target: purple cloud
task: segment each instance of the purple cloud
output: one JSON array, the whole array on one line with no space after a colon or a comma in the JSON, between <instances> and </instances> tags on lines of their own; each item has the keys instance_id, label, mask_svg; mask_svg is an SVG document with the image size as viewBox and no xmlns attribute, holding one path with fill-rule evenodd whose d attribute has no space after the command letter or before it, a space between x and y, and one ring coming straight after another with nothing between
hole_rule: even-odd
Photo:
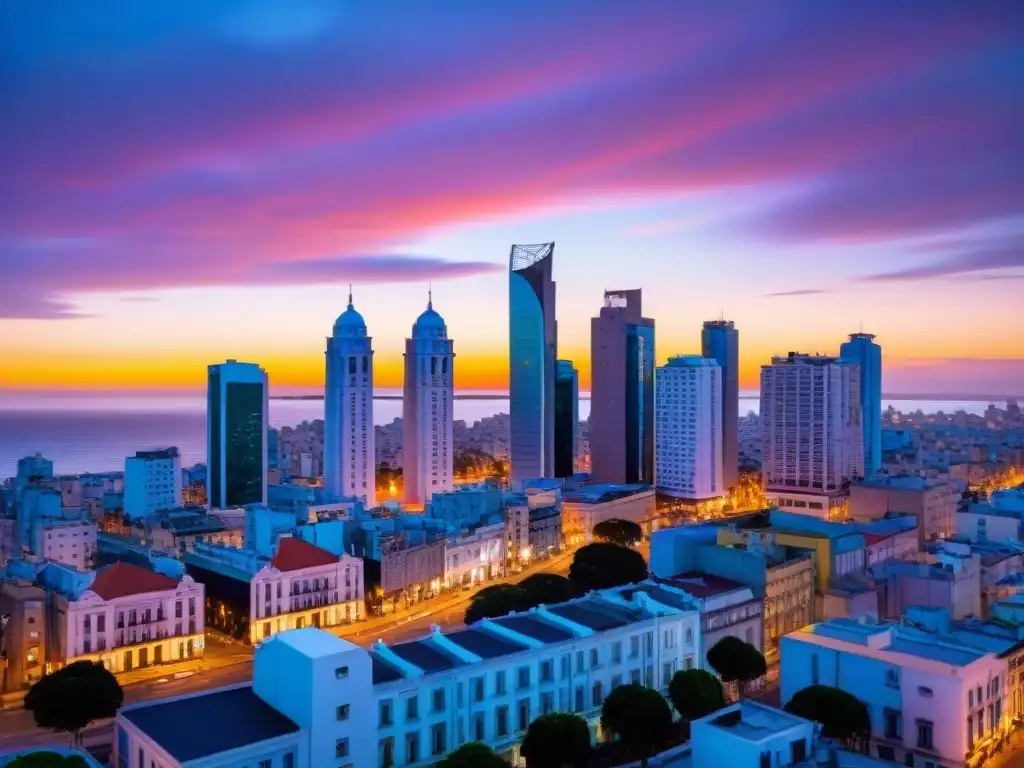
<instances>
[{"instance_id":1,"label":"purple cloud","mask_svg":"<svg viewBox=\"0 0 1024 768\"><path fill-rule=\"evenodd\" d=\"M765 297L790 297L812 295L818 295L830 293L830 291L819 289L795 289L797 290L792 290L776 292L765 294Z\"/></svg>"},{"instance_id":2,"label":"purple cloud","mask_svg":"<svg viewBox=\"0 0 1024 768\"><path fill-rule=\"evenodd\" d=\"M867 276L861 279L867 281L888 281L967 277L971 279L987 278L996 279L1005 279L1008 275L980 275L976 274L1007 269L1024 268L1024 243L1016 239L1011 239L1003 242L983 241L960 241L957 245L962 248L969 247L969 251L945 256L934 262Z\"/></svg>"}]
</instances>

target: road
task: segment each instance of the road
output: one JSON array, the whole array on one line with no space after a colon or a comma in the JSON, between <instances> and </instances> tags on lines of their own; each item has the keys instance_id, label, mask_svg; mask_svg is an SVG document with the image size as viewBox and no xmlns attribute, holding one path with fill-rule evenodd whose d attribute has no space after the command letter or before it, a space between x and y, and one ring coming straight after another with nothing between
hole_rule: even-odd
<instances>
[{"instance_id":1,"label":"road","mask_svg":"<svg viewBox=\"0 0 1024 768\"><path fill-rule=\"evenodd\" d=\"M147 679L122 681L125 705L156 699L179 696L250 680L252 676L251 647L225 642L208 633L203 661L170 667L136 671L133 675L161 675ZM404 616L371 620L331 630L337 634L363 647L368 647L378 639L394 644L416 639L429 633L432 625L437 624L444 630L451 630L463 625L463 616L473 592L467 591L439 598L413 607ZM30 713L23 709L0 711L0 751L56 744L68 744L67 736L37 729ZM512 577L489 582L485 586L505 582L513 582L533 573L544 572L566 575L571 559L571 553L565 553L545 562L541 562ZM94 724L84 733L85 746L110 742L111 720ZM188 667L176 673L181 677L175 677L175 669Z\"/></svg>"}]
</instances>

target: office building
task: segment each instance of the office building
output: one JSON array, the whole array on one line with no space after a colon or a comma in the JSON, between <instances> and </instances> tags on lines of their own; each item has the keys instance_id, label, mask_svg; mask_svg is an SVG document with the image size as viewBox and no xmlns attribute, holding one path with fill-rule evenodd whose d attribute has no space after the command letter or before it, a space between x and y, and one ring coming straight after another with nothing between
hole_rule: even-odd
<instances>
[{"instance_id":1,"label":"office building","mask_svg":"<svg viewBox=\"0 0 1024 768\"><path fill-rule=\"evenodd\" d=\"M738 481L738 463L739 459L738 442L739 376L738 333L733 322L723 320L707 321L703 324L702 335L702 357L717 361L722 373L721 400L722 428L722 461L724 485L727 489L735 487Z\"/></svg>"},{"instance_id":2,"label":"office building","mask_svg":"<svg viewBox=\"0 0 1024 768\"><path fill-rule=\"evenodd\" d=\"M1007 660L993 653L897 624L866 624L839 617L789 634L781 638L781 700L787 704L798 691L815 684L841 688L867 705L871 721L870 751L875 756L910 766L963 766L978 746L1007 729Z\"/></svg>"},{"instance_id":3,"label":"office building","mask_svg":"<svg viewBox=\"0 0 1024 768\"><path fill-rule=\"evenodd\" d=\"M568 477L574 474L577 449L579 416L578 411L579 396L578 383L578 373L570 360L557 360L556 367L554 430L554 476L558 478Z\"/></svg>"},{"instance_id":4,"label":"office building","mask_svg":"<svg viewBox=\"0 0 1024 768\"><path fill-rule=\"evenodd\" d=\"M182 505L182 475L179 451L175 446L164 450L140 451L133 457L125 458L124 493L124 515L134 522L146 518L160 510L177 508Z\"/></svg>"},{"instance_id":5,"label":"office building","mask_svg":"<svg viewBox=\"0 0 1024 768\"><path fill-rule=\"evenodd\" d=\"M421 639L390 645L377 641L369 650L314 628L278 634L255 649L253 683L121 708L115 724L115 764L126 756L169 768L179 768L192 762L211 768L245 765L278 768L432 766L463 743L482 740L515 764L519 764L519 745L531 721L542 714L573 711L585 717L596 733L604 698L619 685L635 682L664 692L676 671L699 666L703 653L698 613L686 596L670 587L646 584L596 592L568 603L540 607L523 614L486 620L450 633L436 630Z\"/></svg>"},{"instance_id":6,"label":"office building","mask_svg":"<svg viewBox=\"0 0 1024 768\"><path fill-rule=\"evenodd\" d=\"M882 401L882 351L880 346L874 342L875 335L863 333L850 334L849 341L842 344L840 348L840 359L844 361L858 366L860 374L860 402L863 433L864 473L866 477L871 478L881 470L882 458L881 425Z\"/></svg>"},{"instance_id":7,"label":"office building","mask_svg":"<svg viewBox=\"0 0 1024 768\"><path fill-rule=\"evenodd\" d=\"M554 242L534 245L512 245L510 255L509 290L510 344L509 365L511 482L517 488L521 488L528 479L554 476L555 366L557 354L557 329L555 311L556 288L552 275Z\"/></svg>"},{"instance_id":8,"label":"office building","mask_svg":"<svg viewBox=\"0 0 1024 768\"><path fill-rule=\"evenodd\" d=\"M858 367L831 357L791 353L786 357L774 357L770 365L761 366L762 475L768 491L785 491L788 497L801 494L822 495L843 491L853 481L864 476L864 461Z\"/></svg>"},{"instance_id":9,"label":"office building","mask_svg":"<svg viewBox=\"0 0 1024 768\"><path fill-rule=\"evenodd\" d=\"M715 360L696 356L675 356L658 369L656 389L656 480L659 490L668 495L695 500L701 500L724 496L727 490L723 468L722 370Z\"/></svg>"},{"instance_id":10,"label":"office building","mask_svg":"<svg viewBox=\"0 0 1024 768\"><path fill-rule=\"evenodd\" d=\"M363 317L354 309L350 287L347 309L335 320L332 337L327 338L324 440L324 486L328 493L337 496L353 496L363 499L367 507L375 506L376 472L373 413L373 348Z\"/></svg>"},{"instance_id":11,"label":"office building","mask_svg":"<svg viewBox=\"0 0 1024 768\"><path fill-rule=\"evenodd\" d=\"M211 508L230 508L252 503L265 503L267 488L267 465L268 384L266 372L256 364L229 360L222 364L208 366L207 430L208 503Z\"/></svg>"},{"instance_id":12,"label":"office building","mask_svg":"<svg viewBox=\"0 0 1024 768\"><path fill-rule=\"evenodd\" d=\"M599 316L591 320L591 401L590 424L591 476L595 482L622 483L654 483L654 370L655 348L654 321L642 316L642 291L638 290L606 291Z\"/></svg>"},{"instance_id":13,"label":"office building","mask_svg":"<svg viewBox=\"0 0 1024 768\"><path fill-rule=\"evenodd\" d=\"M418 318L406 343L404 358L403 421L403 479L405 504L422 508L435 493L453 489L453 400L454 360L453 341L447 337L447 330L443 318L432 308L432 300L428 298L427 308Z\"/></svg>"}]
</instances>

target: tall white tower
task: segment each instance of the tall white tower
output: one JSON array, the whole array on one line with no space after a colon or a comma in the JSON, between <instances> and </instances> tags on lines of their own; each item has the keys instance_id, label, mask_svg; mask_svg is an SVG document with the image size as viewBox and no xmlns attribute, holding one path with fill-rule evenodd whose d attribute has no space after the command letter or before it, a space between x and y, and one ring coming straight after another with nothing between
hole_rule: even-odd
<instances>
[{"instance_id":1,"label":"tall white tower","mask_svg":"<svg viewBox=\"0 0 1024 768\"><path fill-rule=\"evenodd\" d=\"M332 495L362 497L368 507L375 506L375 456L373 410L373 359L372 340L369 336L362 316L353 308L351 286L347 309L336 319L332 336L327 339L326 362L324 473L325 489Z\"/></svg>"},{"instance_id":2,"label":"tall white tower","mask_svg":"<svg viewBox=\"0 0 1024 768\"><path fill-rule=\"evenodd\" d=\"M453 341L448 338L444 319L432 308L432 301L429 297L427 308L419 317L413 327L411 337L406 340L403 409L403 466L404 502L411 505L424 505L435 492L452 490L453 486L453 372L454 359Z\"/></svg>"}]
</instances>

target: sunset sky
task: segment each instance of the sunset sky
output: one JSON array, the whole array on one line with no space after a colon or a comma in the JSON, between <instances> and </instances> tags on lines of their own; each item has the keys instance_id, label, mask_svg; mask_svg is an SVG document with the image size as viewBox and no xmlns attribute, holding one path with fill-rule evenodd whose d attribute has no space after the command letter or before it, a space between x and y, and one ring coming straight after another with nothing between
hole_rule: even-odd
<instances>
[{"instance_id":1,"label":"sunset sky","mask_svg":"<svg viewBox=\"0 0 1024 768\"><path fill-rule=\"evenodd\" d=\"M324 339L345 304L349 282L375 343L378 386L399 386L403 339L426 302L428 285L455 341L457 387L507 388L507 261L510 244L555 241L560 356L576 361L584 390L589 382L589 326L606 289L643 288L645 314L656 319L658 357L698 351L701 321L726 316L740 328L742 387L756 389L759 364L790 350L833 352L851 331L873 332L884 348L886 392L1024 394L1024 13L1021 2L729 2L558 0L414 2L145 0L36 1L0 4L0 389L193 389L203 386L206 365L230 357L263 363L277 392L322 388Z\"/></svg>"}]
</instances>

